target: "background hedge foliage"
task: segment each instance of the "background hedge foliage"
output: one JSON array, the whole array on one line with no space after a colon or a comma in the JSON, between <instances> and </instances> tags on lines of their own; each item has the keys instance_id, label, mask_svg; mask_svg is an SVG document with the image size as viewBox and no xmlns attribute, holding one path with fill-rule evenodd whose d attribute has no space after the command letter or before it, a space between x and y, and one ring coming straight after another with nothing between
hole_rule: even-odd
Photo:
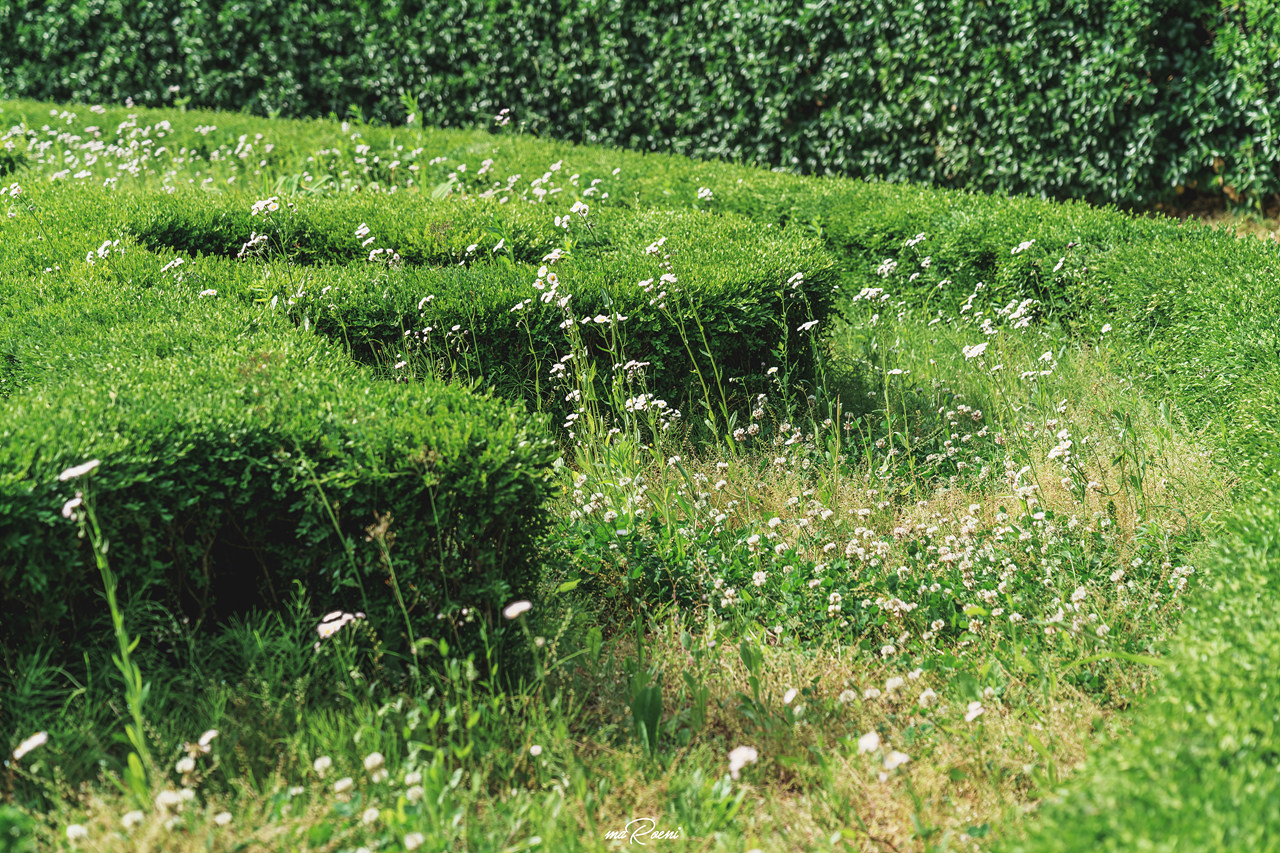
<instances>
[{"instance_id":1,"label":"background hedge foliage","mask_svg":"<svg viewBox=\"0 0 1280 853\"><path fill-rule=\"evenodd\" d=\"M1280 14L1269 0L998 0L892 0L726 0L563 0L534 4L494 0L296 0L267 4L235 0L16 0L0 5L0 96L158 105L175 103L289 116L360 113L367 118L400 124L414 108L425 125L485 125L503 107L534 133L624 147L757 162L790 170L1146 205L1187 187L1220 190L1233 200L1255 202L1280 191L1280 156L1271 108L1280 96Z\"/></svg>"}]
</instances>

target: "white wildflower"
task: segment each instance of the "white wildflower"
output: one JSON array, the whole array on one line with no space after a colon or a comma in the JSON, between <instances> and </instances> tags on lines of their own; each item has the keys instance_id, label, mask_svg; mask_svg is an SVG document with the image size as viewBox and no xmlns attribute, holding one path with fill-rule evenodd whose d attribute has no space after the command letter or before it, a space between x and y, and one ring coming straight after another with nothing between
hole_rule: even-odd
<instances>
[{"instance_id":1,"label":"white wildflower","mask_svg":"<svg viewBox=\"0 0 1280 853\"><path fill-rule=\"evenodd\" d=\"M48 742L48 735L46 731L40 731L24 740L19 745L12 753L14 760L21 760L26 754Z\"/></svg>"},{"instance_id":2,"label":"white wildflower","mask_svg":"<svg viewBox=\"0 0 1280 853\"><path fill-rule=\"evenodd\" d=\"M730 774L733 779L738 779L741 769L749 763L756 763L758 760L758 752L754 747L746 746L739 746L732 750L728 755L730 767Z\"/></svg>"},{"instance_id":3,"label":"white wildflower","mask_svg":"<svg viewBox=\"0 0 1280 853\"><path fill-rule=\"evenodd\" d=\"M82 464L65 469L58 477L59 481L65 481L82 476L91 472L100 466L100 460L94 459Z\"/></svg>"},{"instance_id":4,"label":"white wildflower","mask_svg":"<svg viewBox=\"0 0 1280 853\"><path fill-rule=\"evenodd\" d=\"M504 617L509 620L513 620L524 614L532 609L532 603L526 600L521 600L508 605L502 612Z\"/></svg>"}]
</instances>

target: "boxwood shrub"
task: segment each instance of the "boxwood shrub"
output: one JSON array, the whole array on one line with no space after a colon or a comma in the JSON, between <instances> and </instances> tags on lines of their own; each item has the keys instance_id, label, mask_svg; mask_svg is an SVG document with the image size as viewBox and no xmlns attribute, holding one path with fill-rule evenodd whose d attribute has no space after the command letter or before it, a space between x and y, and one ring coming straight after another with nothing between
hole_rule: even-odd
<instances>
[{"instance_id":1,"label":"boxwood shrub","mask_svg":"<svg viewBox=\"0 0 1280 853\"><path fill-rule=\"evenodd\" d=\"M302 585L315 607L367 612L388 651L407 652L408 630L388 580L394 568L416 638L446 637L455 649L477 650L479 624L497 625L501 606L536 595L550 464L559 453L544 419L494 397L427 378L411 384L388 382L351 360L342 347L249 300L217 292L220 283L166 264L122 230L127 211L109 191L68 186L39 194L40 228L14 228L0 250L4 289L0 307L0 610L0 645L12 649L47 640L73 650L106 617L93 554L61 509L81 489L93 504L109 543L108 555L130 600L150 600L198 622L219 622L257 607L279 607ZM59 472L95 457L103 464L83 480L60 482ZM389 565L367 530L389 513ZM115 235L110 246L83 257L80 246L101 246L103 235ZM469 624L457 619L463 606L473 615Z\"/></svg>"},{"instance_id":2,"label":"boxwood shrub","mask_svg":"<svg viewBox=\"0 0 1280 853\"><path fill-rule=\"evenodd\" d=\"M647 361L648 390L681 408L728 404L730 378L759 377L771 366L783 368L797 380L813 377L818 350L800 328L825 328L836 300L835 263L814 235L758 224L736 215L674 210L641 212L609 205L573 218L571 229L556 227L552 208L475 198L434 201L414 192L357 198L344 196L301 199L279 227L287 236L287 251L273 251L273 292L262 291L262 274L252 261L235 257L254 232L267 227L242 194L177 193L139 197L131 205L124 228L151 251L194 253L200 277L243 299L272 298L302 322L343 343L358 359L386 366L416 354L427 356L446 377L482 381L507 396L525 398L531 405L559 409L548 369L571 351L563 324L571 314L590 356L601 364ZM541 267L560 278L560 292L573 294L568 313L536 289ZM368 261L373 246L395 250L400 266ZM693 379L695 365L708 384L707 393ZM592 319L626 317L616 325ZM558 250L566 254L558 263L547 256ZM359 225L367 225L369 237L355 235ZM725 394L713 390L717 371Z\"/></svg>"},{"instance_id":3,"label":"boxwood shrub","mask_svg":"<svg viewBox=\"0 0 1280 853\"><path fill-rule=\"evenodd\" d=\"M90 548L59 510L80 489L91 499L110 545L108 555L130 597L146 596L199 621L218 621L255 607L282 605L300 581L319 607L368 611L390 648L405 651L405 627L387 580L394 567L417 637L447 636L458 645L452 620L463 605L492 620L502 605L534 594L538 573L535 546L547 520L541 504L551 489L545 472L557 452L536 420L499 401L433 382L409 385L377 381L320 339L277 327L195 353L158 357L152 354L8 398L0 413L0 594L6 644L51 637L72 645L102 619L99 585ZM365 532L383 513L391 513L389 567ZM82 480L59 482L59 472L94 457L102 466Z\"/></svg>"}]
</instances>

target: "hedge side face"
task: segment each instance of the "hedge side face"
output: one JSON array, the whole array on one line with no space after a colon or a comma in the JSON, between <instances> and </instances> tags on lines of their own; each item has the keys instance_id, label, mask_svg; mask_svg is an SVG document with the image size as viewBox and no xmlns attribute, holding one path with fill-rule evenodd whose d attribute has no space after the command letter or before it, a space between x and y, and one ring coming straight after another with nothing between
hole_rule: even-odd
<instances>
[{"instance_id":1,"label":"hedge side face","mask_svg":"<svg viewBox=\"0 0 1280 853\"><path fill-rule=\"evenodd\" d=\"M562 2L557 4L304 0L273 4L163 0L129 3L18 0L0 8L0 95L160 106L174 103L288 116L358 115L398 125L410 114L427 125L485 125L504 107L536 134L696 156L729 158L803 171L1144 205L1188 186L1257 201L1280 190L1274 124L1268 117L1280 91L1280 71L1273 59L1280 19L1268 0L1192 0L1176 4L1147 0L1085 0L1064 4L1045 0L805 3L795 0L635 3Z\"/></svg>"},{"instance_id":2,"label":"hedge side face","mask_svg":"<svg viewBox=\"0 0 1280 853\"><path fill-rule=\"evenodd\" d=\"M550 488L545 472L556 451L533 420L501 403L441 385L409 386L378 382L348 364L321 341L278 328L169 358L141 352L124 364L9 398L0 421L4 459L0 493L0 560L7 643L52 637L71 645L101 616L93 555L59 508L81 489L95 507L111 545L108 555L129 594L151 598L194 619L217 621L255 607L285 605L297 580L324 609L365 610L383 634L388 648L404 650L403 623L386 582L390 570L365 531L390 512L391 554L418 637L457 636L435 617L467 605L490 618L514 597L532 596L538 573L534 547L547 522L541 505ZM83 481L58 482L59 471L90 458L102 459L102 466Z\"/></svg>"}]
</instances>

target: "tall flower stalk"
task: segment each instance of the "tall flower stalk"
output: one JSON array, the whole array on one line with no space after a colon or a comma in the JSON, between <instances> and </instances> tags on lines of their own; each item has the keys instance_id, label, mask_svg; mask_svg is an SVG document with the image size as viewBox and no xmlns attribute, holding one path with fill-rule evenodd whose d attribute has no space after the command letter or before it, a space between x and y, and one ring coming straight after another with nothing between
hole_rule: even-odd
<instances>
[{"instance_id":1,"label":"tall flower stalk","mask_svg":"<svg viewBox=\"0 0 1280 853\"><path fill-rule=\"evenodd\" d=\"M131 652L137 647L140 637L130 638L117 597L118 581L110 567L107 556L108 544L85 490L88 484L63 506L63 516L78 522L81 536L89 538L105 592L119 651L112 658L124 681L126 705L131 719L125 726L126 735L134 750L129 754L124 774L124 787L141 805L149 802L148 774L155 767L146 741L143 707L151 686L143 682L141 670L131 657ZM99 467L100 461L95 459L63 471L58 479L65 481L87 476Z\"/></svg>"}]
</instances>

